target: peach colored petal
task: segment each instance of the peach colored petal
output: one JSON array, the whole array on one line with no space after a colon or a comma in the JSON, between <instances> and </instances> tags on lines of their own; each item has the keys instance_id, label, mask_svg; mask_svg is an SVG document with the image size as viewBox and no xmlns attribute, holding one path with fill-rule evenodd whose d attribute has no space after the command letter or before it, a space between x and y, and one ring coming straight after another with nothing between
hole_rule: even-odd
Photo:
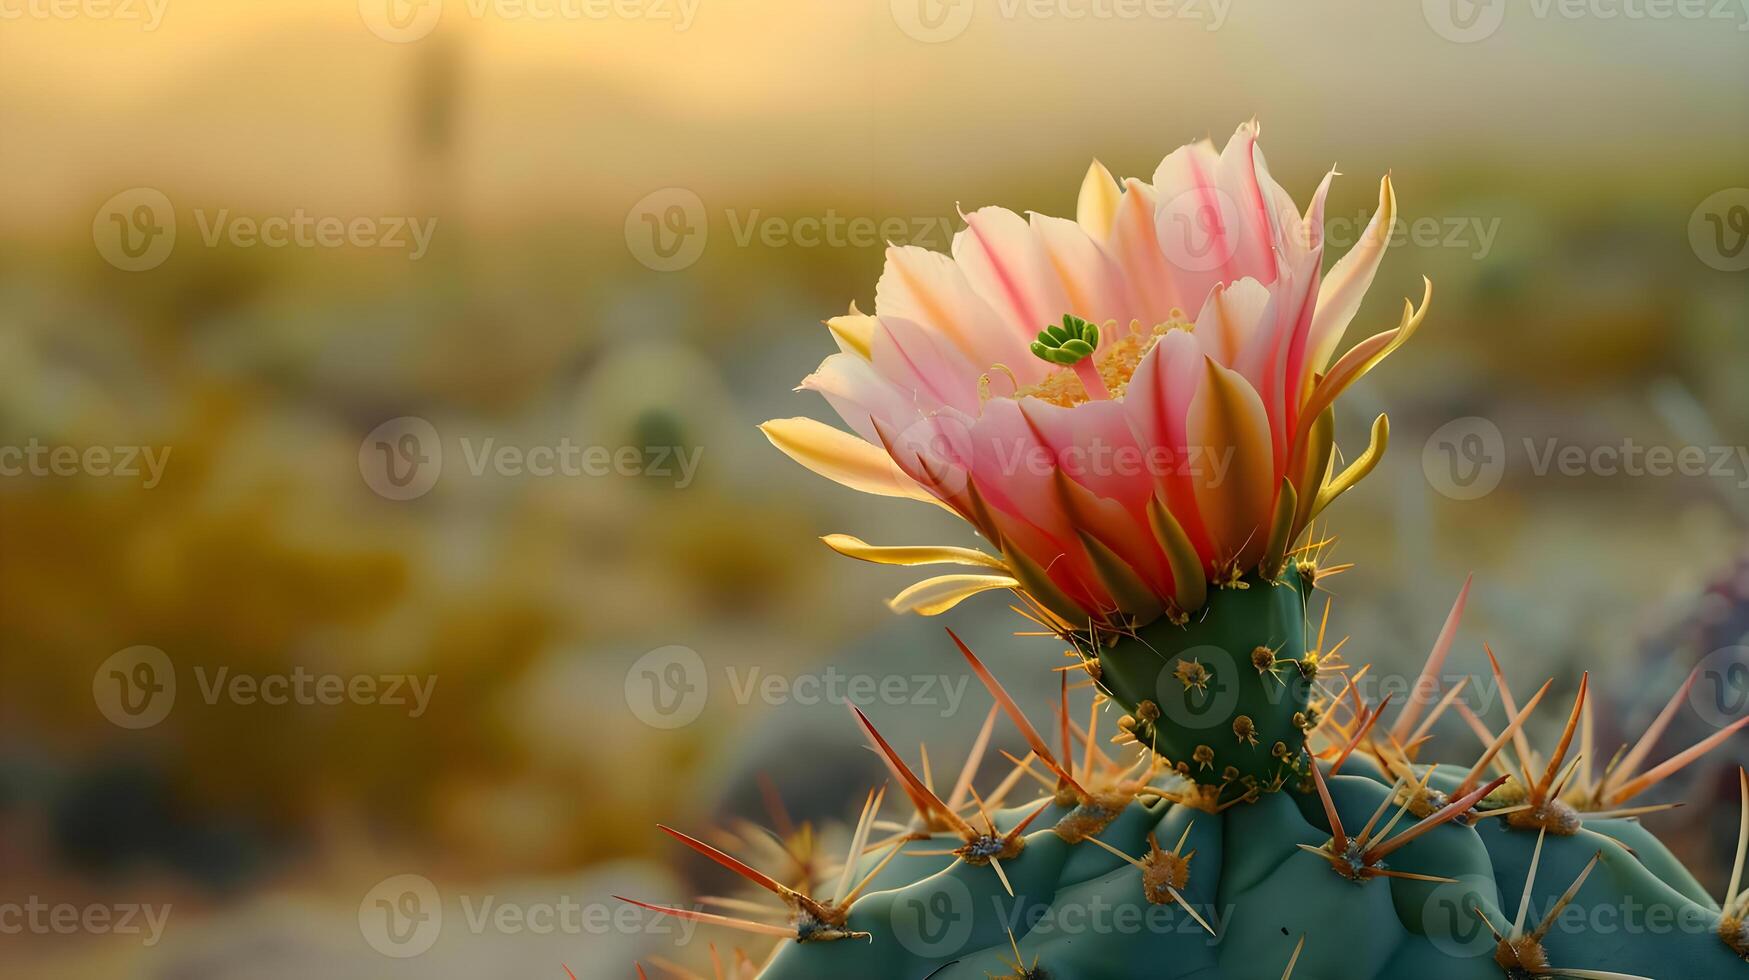
<instances>
[{"instance_id":1,"label":"peach colored petal","mask_svg":"<svg viewBox=\"0 0 1749 980\"><path fill-rule=\"evenodd\" d=\"M1264 318L1268 314L1271 296L1270 291L1255 279L1245 278L1231 284L1216 286L1210 293L1206 303L1195 321L1196 333L1205 351L1229 368L1238 364L1240 352L1248 348L1251 337L1264 327Z\"/></svg>"},{"instance_id":2,"label":"peach colored petal","mask_svg":"<svg viewBox=\"0 0 1749 980\"><path fill-rule=\"evenodd\" d=\"M973 287L1016 333L1029 338L1049 323L1057 322L1069 309L1067 297L1031 227L1018 214L1002 208L986 207L965 215L966 227L956 235L952 249L955 261Z\"/></svg>"},{"instance_id":3,"label":"peach colored petal","mask_svg":"<svg viewBox=\"0 0 1749 980\"><path fill-rule=\"evenodd\" d=\"M1030 382L1044 375L1046 367L1030 356L1027 346L1035 333L1022 333L1005 321L983 300L951 257L914 246L894 246L887 249L885 266L876 291L876 310L878 315L913 321L949 337L960 352L979 370L1001 362Z\"/></svg>"},{"instance_id":4,"label":"peach colored petal","mask_svg":"<svg viewBox=\"0 0 1749 980\"><path fill-rule=\"evenodd\" d=\"M1322 371L1329 362L1371 285L1387 249L1396 214L1396 200L1391 179L1388 175L1380 183L1379 206L1361 237L1343 258L1338 260L1321 286L1310 336L1308 357L1303 369L1308 373Z\"/></svg>"},{"instance_id":5,"label":"peach colored petal","mask_svg":"<svg viewBox=\"0 0 1749 980\"><path fill-rule=\"evenodd\" d=\"M1159 242L1156 220L1158 203L1155 189L1132 178L1126 183L1107 246L1123 273L1137 306L1133 316L1148 326L1167 322L1179 301L1177 275L1168 262Z\"/></svg>"},{"instance_id":6,"label":"peach colored petal","mask_svg":"<svg viewBox=\"0 0 1749 980\"><path fill-rule=\"evenodd\" d=\"M1036 214L1030 215L1030 223L1050 267L1060 282L1068 304L1064 310L1100 325L1114 319L1127 326L1134 306L1128 295L1122 274L1101 246L1075 221ZM1101 339L1106 342L1117 338L1106 332Z\"/></svg>"}]
</instances>

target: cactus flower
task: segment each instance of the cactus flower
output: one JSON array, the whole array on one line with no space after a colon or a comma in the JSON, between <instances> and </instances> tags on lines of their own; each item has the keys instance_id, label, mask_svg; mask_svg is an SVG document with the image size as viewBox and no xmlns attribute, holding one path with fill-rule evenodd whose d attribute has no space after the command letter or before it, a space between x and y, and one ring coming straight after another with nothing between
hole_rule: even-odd
<instances>
[{"instance_id":1,"label":"cactus flower","mask_svg":"<svg viewBox=\"0 0 1749 980\"><path fill-rule=\"evenodd\" d=\"M762 428L774 444L808 468L860 491L936 502L971 522L997 553L957 547L883 547L835 534L826 543L853 557L890 564L962 564L974 571L927 579L895 597L893 607L934 615L987 588L1017 589L1056 628L1143 624L1165 615L1178 622L1204 605L1210 587L1244 587L1247 575L1275 581L1312 518L1375 465L1389 430L1381 415L1369 450L1340 472L1333 465L1331 407L1338 395L1415 332L1427 308L1406 303L1400 324L1334 357L1385 252L1396 205L1390 179L1381 180L1379 206L1362 238L1324 275L1323 207L1333 173L1324 178L1303 215L1265 167L1255 123L1246 123L1219 152L1208 140L1187 145L1164 158L1151 182L1118 181L1096 161L1083 181L1076 220L985 207L966 215L948 256L908 245L889 247L871 316L852 311L827 323L839 347L800 387L821 393L855 435L806 418L773 420Z\"/></svg>"}]
</instances>

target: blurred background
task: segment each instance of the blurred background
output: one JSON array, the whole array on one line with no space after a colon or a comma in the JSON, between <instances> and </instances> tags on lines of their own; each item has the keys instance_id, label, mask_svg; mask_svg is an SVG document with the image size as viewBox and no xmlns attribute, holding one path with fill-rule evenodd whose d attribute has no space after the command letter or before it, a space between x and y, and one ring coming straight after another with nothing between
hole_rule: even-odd
<instances>
[{"instance_id":1,"label":"blurred background","mask_svg":"<svg viewBox=\"0 0 1749 980\"><path fill-rule=\"evenodd\" d=\"M1330 513L1342 561L1332 624L1384 678L1415 670L1468 573L1477 579L1453 669L1476 671L1487 639L1524 689L1556 676L1555 704L1591 669L1607 746L1638 735L1692 668L1708 669L1658 752L1704 738L1740 700L1749 614L1749 135L1749 11L1735 5L1630 16L1612 2L1562 9L1494 3L1231 0L0 0L0 973L9 977L292 978L630 976L634 957L694 964L732 937L635 916L612 895L675 903L724 884L655 831L657 820L698 833L745 818L833 837L880 775L846 716L846 700L955 769L989 702L965 681L937 620L898 619L880 603L915 577L835 557L816 538L839 530L887 543L969 542L970 532L931 508L861 497L807 474L763 442L757 422L828 409L790 388L833 348L820 320L872 301L885 240L947 249L961 204L1070 214L1089 159L1144 180L1171 148L1259 117L1272 173L1303 202L1332 162L1343 170L1328 205L1332 258L1357 238L1388 170L1402 200L1397 238L1353 333L1387 328L1426 274L1437 288L1430 326L1344 403L1340 439L1355 453L1374 413L1390 410L1394 441L1383 468ZM1696 804L1652 822L1716 889L1734 840L1736 741L1655 795ZM1059 653L989 595L944 617L1042 711ZM1453 754L1474 751L1462 727L1441 734Z\"/></svg>"}]
</instances>

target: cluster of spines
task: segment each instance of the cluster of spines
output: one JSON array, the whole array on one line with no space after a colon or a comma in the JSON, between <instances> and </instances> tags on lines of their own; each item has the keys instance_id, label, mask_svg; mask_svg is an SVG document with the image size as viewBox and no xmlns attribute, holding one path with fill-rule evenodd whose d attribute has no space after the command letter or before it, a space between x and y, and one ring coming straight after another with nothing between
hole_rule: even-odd
<instances>
[{"instance_id":1,"label":"cluster of spines","mask_svg":"<svg viewBox=\"0 0 1749 980\"><path fill-rule=\"evenodd\" d=\"M1327 743L1304 759L1302 792L1317 793L1333 836L1323 847L1305 847L1331 863L1333 873L1358 883L1380 876L1444 882L1452 879L1392 869L1384 859L1442 824L1502 817L1515 828L1538 833L1537 856L1547 835L1570 836L1587 820L1645 815L1671 805L1627 806L1634 798L1692 763L1749 724L1746 717L1650 769L1641 769L1697 678L1691 675L1639 741L1623 749L1594 777L1588 674L1584 676L1557 745L1545 758L1533 750L1524 725L1552 687L1552 679L1520 706L1492 649L1484 647L1509 723L1494 733L1461 698L1467 680L1440 692L1436 688L1468 596L1467 582L1431 652L1415 690L1388 729L1379 724L1392 699L1369 706L1359 688L1364 667L1328 698L1329 711L1315 731ZM851 904L907 845L945 832L959 835L963 846L931 853L990 868L1008 886L999 862L1024 848L1024 831L1053 803L1072 808L1052 829L1066 840L1115 850L1095 837L1131 802L1161 799L1213 812L1256 798L1252 792L1224 802L1186 787L1161 788L1154 778L1174 768L1146 751L1132 767L1115 762L1097 747L1097 722L1104 698L1096 692L1090 724L1084 730L1069 717L1066 676L1059 715L1060 758L980 659L950 630L955 646L995 700L948 801L939 798L927 773L919 777L859 710L854 713L870 742L913 804L914 816L904 825L879 821L884 790L869 794L831 900L815 900L705 843L665 827L664 832L783 901L786 924L634 902L651 911L776 939L806 943L870 937L844 928ZM1540 925L1527 929L1525 918L1537 862L1534 858L1517 921L1503 930L1477 910L1498 941L1496 960L1508 977L1622 977L1626 975L1550 967L1540 942L1554 917L1576 893L1595 864L1593 860ZM1355 752L1365 752L1395 784L1384 802L1358 834L1349 835L1334 807L1319 760L1336 776ZM1442 792L1429 785L1436 767L1417 761L1435 723L1450 710L1461 716L1482 744L1481 754L1454 791ZM1744 810L1740 844L1718 929L1721 941L1749 960L1749 888L1740 888L1749 847L1749 773L1741 774ZM1181 894L1192 857L1151 840L1147 855L1118 854L1141 873L1149 900L1175 901L1195 917ZM1006 714L1032 749L1026 758L1007 757L1014 768L987 801L971 786L989 745L998 713ZM1027 777L1040 781L1047 793L1019 826L1000 834L989 814ZM728 974L712 947L718 978L758 976L752 960L740 951ZM853 885L853 871L876 853L884 856ZM715 904L749 911L754 906L742 899L714 899ZM1041 975L1020 963L1016 945L1016 978ZM1113 742L1137 746L1133 733L1120 730ZM877 828L891 833L882 842L870 839ZM681 968L663 965L677 977L690 976ZM1078 741L1084 749L1079 766L1073 752ZM1393 835L1399 823L1410 817L1414 823ZM1036 759L1051 775L1041 775L1032 768Z\"/></svg>"}]
</instances>

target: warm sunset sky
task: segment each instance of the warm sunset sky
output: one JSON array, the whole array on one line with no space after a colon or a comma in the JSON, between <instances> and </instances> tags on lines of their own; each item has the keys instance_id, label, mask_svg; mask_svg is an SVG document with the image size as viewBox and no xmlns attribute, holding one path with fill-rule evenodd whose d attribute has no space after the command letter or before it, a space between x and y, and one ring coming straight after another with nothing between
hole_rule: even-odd
<instances>
[{"instance_id":1,"label":"warm sunset sky","mask_svg":"<svg viewBox=\"0 0 1749 980\"><path fill-rule=\"evenodd\" d=\"M1311 174L1334 161L1355 175L1440 162L1517 160L1525 178L1563 184L1604 173L1626 181L1668 167L1723 167L1749 150L1749 36L1736 21L1541 20L1528 9L1482 44L1453 44L1429 28L1419 3L1198 0L1185 20L1006 16L1019 0L977 0L970 27L948 43L924 44L900 31L889 0L622 0L667 19L518 19L482 0L446 0L437 35L394 45L368 31L357 0L0 0L0 205L19 227L72 220L118 189L146 184L218 206L388 207L404 193L410 80L417 60L447 35L463 54L462 167L467 206L489 219L555 209L612 212L655 186L850 192L947 185L1017 157L1071 182L1093 154L1142 177L1165 148L1260 114L1283 175ZM29 15L44 4L160 6L163 23ZM1586 104L1612 106L1609 118L1569 119L1554 107L1573 105L1580 89ZM602 0L496 0L502 4L585 4ZM1048 0L1081 10L1116 0ZM1388 22L1395 46L1374 38L1373 24ZM694 19L680 31L682 3Z\"/></svg>"}]
</instances>

